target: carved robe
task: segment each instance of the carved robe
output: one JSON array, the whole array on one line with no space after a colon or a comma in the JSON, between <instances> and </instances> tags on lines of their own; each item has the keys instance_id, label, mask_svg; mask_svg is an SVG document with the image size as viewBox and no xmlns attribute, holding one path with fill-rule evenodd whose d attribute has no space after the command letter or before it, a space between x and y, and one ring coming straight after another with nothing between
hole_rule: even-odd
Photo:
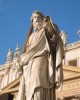
<instances>
[{"instance_id":1,"label":"carved robe","mask_svg":"<svg viewBox=\"0 0 80 100\"><path fill-rule=\"evenodd\" d=\"M56 43L56 44L55 46L53 42L54 48L50 46L50 41L49 43L48 36L47 31L43 28L41 28L41 29L34 33L33 32L29 38L29 43L26 45L28 46L27 50L23 55L22 53L21 60L25 65L23 67L23 74L20 82L20 86L19 90L18 99L16 100L53 100L53 87L55 82L54 83L54 79L53 75L56 70L56 74L55 81L61 81L61 80L60 76L61 78L60 72L62 71L62 67L61 65L63 57L63 49L62 45L60 41L60 37ZM53 59L54 57L52 56L56 55L55 57L56 61L55 64L54 63ZM53 51L56 51L56 54L53 53ZM54 67L55 67L55 71L54 72ZM51 38L54 39L56 38ZM55 50L50 50L53 49ZM56 66L54 66L55 65L56 63ZM58 70L59 68L59 72Z\"/></svg>"}]
</instances>

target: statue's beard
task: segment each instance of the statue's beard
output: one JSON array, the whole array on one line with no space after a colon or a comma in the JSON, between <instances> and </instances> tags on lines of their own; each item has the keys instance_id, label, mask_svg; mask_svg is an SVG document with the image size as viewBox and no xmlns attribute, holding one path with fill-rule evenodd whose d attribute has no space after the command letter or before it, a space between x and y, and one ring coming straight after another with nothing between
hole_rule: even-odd
<instances>
[{"instance_id":1,"label":"statue's beard","mask_svg":"<svg viewBox=\"0 0 80 100\"><path fill-rule=\"evenodd\" d=\"M42 26L43 25L42 22L37 22L33 23L34 32L35 31L39 30Z\"/></svg>"}]
</instances>

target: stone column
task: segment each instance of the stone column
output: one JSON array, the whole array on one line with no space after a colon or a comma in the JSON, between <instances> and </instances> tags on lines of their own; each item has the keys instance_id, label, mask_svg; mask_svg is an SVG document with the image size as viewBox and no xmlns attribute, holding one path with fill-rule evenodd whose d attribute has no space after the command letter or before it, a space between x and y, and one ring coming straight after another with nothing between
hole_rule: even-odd
<instances>
[{"instance_id":1,"label":"stone column","mask_svg":"<svg viewBox=\"0 0 80 100\"><path fill-rule=\"evenodd\" d=\"M4 74L2 82L2 88L6 86L8 83L8 74L9 76L8 68L5 68L4 70Z\"/></svg>"},{"instance_id":2,"label":"stone column","mask_svg":"<svg viewBox=\"0 0 80 100\"><path fill-rule=\"evenodd\" d=\"M0 90L2 87L1 88L2 85L3 75L0 75Z\"/></svg>"}]
</instances>

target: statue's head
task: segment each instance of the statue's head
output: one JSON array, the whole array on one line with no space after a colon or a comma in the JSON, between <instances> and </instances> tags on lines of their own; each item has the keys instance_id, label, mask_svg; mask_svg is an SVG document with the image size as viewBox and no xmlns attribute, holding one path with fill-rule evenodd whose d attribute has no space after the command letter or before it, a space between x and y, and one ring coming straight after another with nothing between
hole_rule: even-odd
<instances>
[{"instance_id":1,"label":"statue's head","mask_svg":"<svg viewBox=\"0 0 80 100\"><path fill-rule=\"evenodd\" d=\"M31 19L30 19L33 23L33 19L35 14L39 15L42 20L43 20L45 16L40 12L38 11L34 11L32 14Z\"/></svg>"},{"instance_id":2,"label":"statue's head","mask_svg":"<svg viewBox=\"0 0 80 100\"><path fill-rule=\"evenodd\" d=\"M31 20L33 25L34 31L36 31L42 27L43 26L43 22L44 16L41 12L37 11L36 11L32 13Z\"/></svg>"}]
</instances>

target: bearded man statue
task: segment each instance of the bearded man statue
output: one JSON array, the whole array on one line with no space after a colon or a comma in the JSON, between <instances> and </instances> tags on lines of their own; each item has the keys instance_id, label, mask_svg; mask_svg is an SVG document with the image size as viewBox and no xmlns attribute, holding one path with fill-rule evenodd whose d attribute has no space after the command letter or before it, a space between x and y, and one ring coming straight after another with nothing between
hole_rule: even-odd
<instances>
[{"instance_id":1,"label":"bearded man statue","mask_svg":"<svg viewBox=\"0 0 80 100\"><path fill-rule=\"evenodd\" d=\"M59 33L58 27L54 24L49 16L44 16L41 12L37 11L34 11L31 17L32 25L28 34L24 47L23 46L23 51L21 56L20 67L22 67L22 75L20 83L18 98L17 100L55 100L55 89L60 88L61 85L63 80L62 62L64 54L63 53L63 44L61 39Z\"/></svg>"}]
</instances>

